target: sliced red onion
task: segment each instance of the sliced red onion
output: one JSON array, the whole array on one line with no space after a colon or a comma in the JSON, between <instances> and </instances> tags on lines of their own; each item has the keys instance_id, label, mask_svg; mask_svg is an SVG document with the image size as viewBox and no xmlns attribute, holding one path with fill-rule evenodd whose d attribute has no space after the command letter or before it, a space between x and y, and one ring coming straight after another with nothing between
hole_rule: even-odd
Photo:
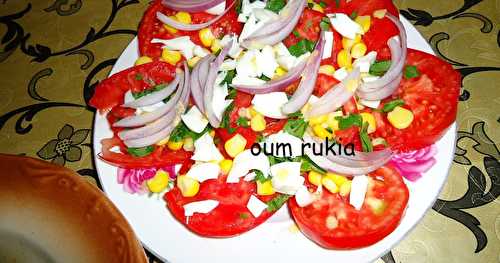
<instances>
[{"instance_id":1,"label":"sliced red onion","mask_svg":"<svg viewBox=\"0 0 500 263\"><path fill-rule=\"evenodd\" d=\"M184 88L183 82L180 82L176 92L174 96L164 105L152 112L140 115L136 115L124 118L118 121L113 124L114 127L136 127L141 126L156 120L170 111L176 106L181 98L182 92ZM180 73L183 74L185 73Z\"/></svg>"},{"instance_id":2,"label":"sliced red onion","mask_svg":"<svg viewBox=\"0 0 500 263\"><path fill-rule=\"evenodd\" d=\"M262 94L279 91L283 91L286 87L290 85L300 77L305 68L307 63L306 61L302 61L297 65L280 78L269 81L264 84L255 86L251 85L231 85L235 88L241 91L252 94Z\"/></svg>"},{"instance_id":3,"label":"sliced red onion","mask_svg":"<svg viewBox=\"0 0 500 263\"><path fill-rule=\"evenodd\" d=\"M282 10L279 15L279 19L266 24L254 33L242 41L241 45L247 48L260 48L266 45L274 45L280 42L286 38L293 30L298 22L301 15L307 3L307 0L296 0L292 1L289 1Z\"/></svg>"},{"instance_id":4,"label":"sliced red onion","mask_svg":"<svg viewBox=\"0 0 500 263\"><path fill-rule=\"evenodd\" d=\"M156 13L157 19L161 21L161 22L179 30L188 31L196 31L208 27L217 21L227 13L234 5L238 1L233 1L225 10L224 12L212 19L207 22L199 24L186 24L173 19L159 12ZM180 4L180 6L184 6L188 10L175 9L177 10L193 12L196 12L195 8L192 5L191 7L186 5ZM164 3L170 1L163 1L163 5ZM201 9L205 10L209 8L207 8ZM174 9L176 8L170 7Z\"/></svg>"},{"instance_id":5,"label":"sliced red onion","mask_svg":"<svg viewBox=\"0 0 500 263\"><path fill-rule=\"evenodd\" d=\"M209 62L214 59L214 55L207 55L198 62L195 66L192 71L190 80L191 92L194 101L196 105L201 112L204 112L203 93L203 88L205 84L207 72L201 73L200 70L204 70L205 67L208 72L208 64ZM205 66L202 65L207 65Z\"/></svg>"},{"instance_id":6,"label":"sliced red onion","mask_svg":"<svg viewBox=\"0 0 500 263\"><path fill-rule=\"evenodd\" d=\"M226 0L163 0L161 4L177 11L181 11L194 12L204 11L213 7L225 1Z\"/></svg>"},{"instance_id":7,"label":"sliced red onion","mask_svg":"<svg viewBox=\"0 0 500 263\"><path fill-rule=\"evenodd\" d=\"M159 132L162 130L174 120L176 116L176 111L171 111L158 119L146 125L139 128L131 129L122 131L117 134L123 140L137 139L147 137Z\"/></svg>"},{"instance_id":8,"label":"sliced red onion","mask_svg":"<svg viewBox=\"0 0 500 263\"><path fill-rule=\"evenodd\" d=\"M152 135L146 137L135 139L125 140L124 143L127 147L131 147L136 148L144 147L155 144L164 139L168 137L175 126L173 125L168 125L160 131Z\"/></svg>"},{"instance_id":9,"label":"sliced red onion","mask_svg":"<svg viewBox=\"0 0 500 263\"><path fill-rule=\"evenodd\" d=\"M166 87L161 90L142 97L136 100L126 103L121 106L125 107L132 108L137 108L155 104L160 102L167 98L177 87L181 78L180 72L178 71L174 80L167 85Z\"/></svg>"},{"instance_id":10,"label":"sliced red onion","mask_svg":"<svg viewBox=\"0 0 500 263\"><path fill-rule=\"evenodd\" d=\"M186 61L184 61L184 76L183 85L184 85L180 100L180 105L178 105L180 114L184 113L187 107L189 101L189 97L191 89L190 80L190 73L189 68Z\"/></svg>"},{"instance_id":11,"label":"sliced red onion","mask_svg":"<svg viewBox=\"0 0 500 263\"><path fill-rule=\"evenodd\" d=\"M291 114L298 111L306 104L310 97L314 89L324 49L325 41L325 33L321 31L321 34L315 49L309 58L305 69L302 75L301 81L297 89L293 95L290 99L282 108L282 112L285 114Z\"/></svg>"},{"instance_id":12,"label":"sliced red onion","mask_svg":"<svg viewBox=\"0 0 500 263\"><path fill-rule=\"evenodd\" d=\"M201 60L200 63L199 71L198 76L198 80L202 89L205 87L209 71L210 65L215 59L216 58L212 55L209 55L207 59L205 60Z\"/></svg>"},{"instance_id":13,"label":"sliced red onion","mask_svg":"<svg viewBox=\"0 0 500 263\"><path fill-rule=\"evenodd\" d=\"M398 42L397 36L393 37L388 40L388 44L391 51L391 65L388 71L378 80L371 82L363 83L358 89L356 93L360 98L368 100L380 100L388 97L395 92L402 78L402 72L406 61L407 53L407 36L403 25L399 19L388 13L386 15L397 27L399 31L399 38L400 42Z\"/></svg>"},{"instance_id":14,"label":"sliced red onion","mask_svg":"<svg viewBox=\"0 0 500 263\"><path fill-rule=\"evenodd\" d=\"M210 63L209 71L205 85L204 90L204 98L203 96L205 113L212 127L217 128L219 127L220 121L215 114L212 107L214 88L215 82L220 65L223 63L224 59L227 55L232 45L234 40L231 40L221 51L217 57L214 61Z\"/></svg>"},{"instance_id":15,"label":"sliced red onion","mask_svg":"<svg viewBox=\"0 0 500 263\"><path fill-rule=\"evenodd\" d=\"M360 73L359 68L354 68L349 74L343 81L337 84L321 97L320 96L319 100L312 104L310 110L306 112L306 117L310 118L323 115L335 111L339 108L343 106L354 94L353 92L347 89L347 84L349 81L358 80L360 77Z\"/></svg>"}]
</instances>

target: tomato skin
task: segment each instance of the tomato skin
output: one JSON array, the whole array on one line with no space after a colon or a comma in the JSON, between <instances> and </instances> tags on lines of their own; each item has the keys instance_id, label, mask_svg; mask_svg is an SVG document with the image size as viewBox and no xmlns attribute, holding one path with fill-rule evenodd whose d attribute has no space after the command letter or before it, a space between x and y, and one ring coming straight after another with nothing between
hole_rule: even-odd
<instances>
[{"instance_id":1,"label":"tomato skin","mask_svg":"<svg viewBox=\"0 0 500 263\"><path fill-rule=\"evenodd\" d=\"M383 57L388 55L390 59L390 51L387 45L388 39L394 36L399 35L399 31L393 22L387 18L380 19L371 17L372 24L369 30L363 36L363 41L366 45L368 50L376 51L378 60L383 58Z\"/></svg>"},{"instance_id":2,"label":"tomato skin","mask_svg":"<svg viewBox=\"0 0 500 263\"><path fill-rule=\"evenodd\" d=\"M331 76L319 73L317 77L317 79L313 93L316 96L320 97L324 95L326 93L334 86L339 83L340 83L338 80Z\"/></svg>"},{"instance_id":3,"label":"tomato skin","mask_svg":"<svg viewBox=\"0 0 500 263\"><path fill-rule=\"evenodd\" d=\"M353 144L356 151L362 151L362 147L360 138L359 134L360 130L360 128L356 126L351 127L343 130L339 130L335 131L335 137L338 142L342 145L344 145Z\"/></svg>"},{"instance_id":4,"label":"tomato skin","mask_svg":"<svg viewBox=\"0 0 500 263\"><path fill-rule=\"evenodd\" d=\"M387 205L385 209L379 214L375 214L371 209L369 205L365 202L359 211L350 205L347 197L342 197L338 194L332 194L327 191L323 191L321 199L306 207L299 207L294 198L290 198L288 204L292 215L299 228L307 237L321 246L328 249L351 249L363 247L371 245L381 240L395 230L400 221L409 199L409 192L400 174L393 168L389 166L385 166L369 174L371 185L367 192L367 198L375 198L383 200ZM336 228L330 229L326 226L326 221L329 216L334 216L338 219L338 224ZM383 178L383 180L377 179L377 177Z\"/></svg>"},{"instance_id":5,"label":"tomato skin","mask_svg":"<svg viewBox=\"0 0 500 263\"><path fill-rule=\"evenodd\" d=\"M337 7L336 0L323 0L328 5L325 9L325 13L333 13L340 12L345 13L349 15L356 11L358 15L372 15L374 11L382 9L386 9L390 13L396 16L399 14L397 7L394 4L392 0L338 0L339 4Z\"/></svg>"},{"instance_id":6,"label":"tomato skin","mask_svg":"<svg viewBox=\"0 0 500 263\"><path fill-rule=\"evenodd\" d=\"M283 42L287 47L297 44L300 40L305 39L315 42L319 39L319 35L321 31L320 24L321 21L324 16L322 13L308 8L305 8L294 30L294 32L298 33L299 37L298 37L293 33L288 36Z\"/></svg>"}]
</instances>

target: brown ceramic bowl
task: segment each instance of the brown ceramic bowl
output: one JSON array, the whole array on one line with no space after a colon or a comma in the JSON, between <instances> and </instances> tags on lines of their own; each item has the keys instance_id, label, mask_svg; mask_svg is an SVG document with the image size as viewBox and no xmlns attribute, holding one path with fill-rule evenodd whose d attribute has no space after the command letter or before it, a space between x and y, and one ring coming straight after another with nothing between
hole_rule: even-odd
<instances>
[{"instance_id":1,"label":"brown ceramic bowl","mask_svg":"<svg viewBox=\"0 0 500 263\"><path fill-rule=\"evenodd\" d=\"M102 192L81 177L70 170L35 159L0 154L0 262L108 262L146 262L144 251L135 236L129 224L118 210Z\"/></svg>"}]
</instances>

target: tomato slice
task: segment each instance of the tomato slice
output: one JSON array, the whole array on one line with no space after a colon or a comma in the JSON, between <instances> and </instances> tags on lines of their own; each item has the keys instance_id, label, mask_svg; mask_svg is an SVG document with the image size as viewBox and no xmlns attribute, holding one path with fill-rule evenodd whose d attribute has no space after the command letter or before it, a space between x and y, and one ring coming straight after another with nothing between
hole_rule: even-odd
<instances>
[{"instance_id":1,"label":"tomato slice","mask_svg":"<svg viewBox=\"0 0 500 263\"><path fill-rule=\"evenodd\" d=\"M319 39L319 35L321 30L320 23L325 14L315 11L309 8L305 8L294 30L295 33L290 34L283 42L287 47L294 45L303 39L307 39L315 42ZM295 34L298 33L298 36Z\"/></svg>"},{"instance_id":2,"label":"tomato slice","mask_svg":"<svg viewBox=\"0 0 500 263\"><path fill-rule=\"evenodd\" d=\"M250 196L256 194L256 183L242 180L238 183L226 183L226 177L220 175L218 179L211 179L201 183L199 192L193 197L183 197L179 189L175 188L165 194L164 198L167 203L167 206L175 218L190 230L197 234L207 237L231 237L248 231L256 227L267 220L274 213L264 210L256 219L250 212L247 207ZM205 200L215 200L220 203L215 209L206 214L196 213L188 218L184 217L184 205L189 203ZM270 201L275 195L268 196L257 196L261 201L266 202Z\"/></svg>"},{"instance_id":3,"label":"tomato slice","mask_svg":"<svg viewBox=\"0 0 500 263\"><path fill-rule=\"evenodd\" d=\"M433 144L443 136L447 129L456 119L458 101L461 84L461 76L451 65L440 59L432 55L417 50L409 49L406 64L416 66L420 73L419 77L408 79L403 79L397 92L382 102L383 104L395 99L403 99L405 102L405 107L411 110L414 115L414 120L408 128L400 130L393 127L388 121L385 114L376 113L377 129L375 136L384 137L392 149L399 151L409 151L419 149Z\"/></svg>"},{"instance_id":4,"label":"tomato slice","mask_svg":"<svg viewBox=\"0 0 500 263\"><path fill-rule=\"evenodd\" d=\"M368 175L370 180L364 203L359 211L349 204L349 197L343 197L338 194L333 194L325 190L323 191L320 199L305 207L299 207L293 197L288 202L291 213L300 230L310 239L323 247L330 249L348 249L364 247L376 243L392 232L398 225L409 200L409 192L400 174L393 167L385 166ZM310 189L315 190L311 184Z\"/></svg>"},{"instance_id":5,"label":"tomato slice","mask_svg":"<svg viewBox=\"0 0 500 263\"><path fill-rule=\"evenodd\" d=\"M323 0L324 3L326 3L325 13L333 13L340 12L345 13L349 15L355 11L359 15L372 15L374 11L378 10L385 9L392 14L398 16L398 9L394 4L392 0Z\"/></svg>"},{"instance_id":6,"label":"tomato slice","mask_svg":"<svg viewBox=\"0 0 500 263\"><path fill-rule=\"evenodd\" d=\"M327 92L334 86L340 82L332 76L320 73L319 73L317 77L317 79L313 93L316 96L320 97L324 95Z\"/></svg>"},{"instance_id":7,"label":"tomato slice","mask_svg":"<svg viewBox=\"0 0 500 263\"><path fill-rule=\"evenodd\" d=\"M119 105L123 104L124 99L124 95L127 91L138 92L148 89L156 85L167 83L173 80L176 71L174 67L167 63L163 62L153 62L130 68L115 74L99 83L96 88L89 104L93 107L103 112Z\"/></svg>"},{"instance_id":8,"label":"tomato slice","mask_svg":"<svg viewBox=\"0 0 500 263\"><path fill-rule=\"evenodd\" d=\"M198 31L183 31L179 30L174 33L168 32L163 23L156 18L156 12L160 12L168 16L175 15L176 12L162 5L160 0L154 0L146 11L143 17L138 30L139 48L140 55L152 57L155 61L161 57L162 45L150 43L153 38L170 39L182 36L189 36L194 43L198 45L202 45L198 35ZM226 34L234 33L238 35L240 34L243 26L237 20L238 15L235 10L236 4L231 10L230 10L220 19L209 27L214 35L219 38ZM190 13L193 24L205 23L216 16L203 12L198 12L194 13Z\"/></svg>"}]
</instances>

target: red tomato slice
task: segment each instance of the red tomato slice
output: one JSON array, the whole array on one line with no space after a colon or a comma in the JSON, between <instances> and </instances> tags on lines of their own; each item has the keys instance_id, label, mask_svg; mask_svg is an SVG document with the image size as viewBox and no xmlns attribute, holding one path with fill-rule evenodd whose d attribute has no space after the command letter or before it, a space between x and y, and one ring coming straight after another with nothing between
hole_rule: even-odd
<instances>
[{"instance_id":1,"label":"red tomato slice","mask_svg":"<svg viewBox=\"0 0 500 263\"><path fill-rule=\"evenodd\" d=\"M138 32L139 46L140 55L152 57L155 61L161 57L162 45L160 44L152 44L151 41L153 38L170 39L182 36L190 36L191 40L198 45L202 45L198 35L198 31L183 31L179 30L175 33L168 32L161 21L156 18L156 12L160 12L168 16L176 14L176 12L162 5L160 0L155 0L150 6L145 13L140 24ZM209 27L214 35L220 38L225 34L234 33L238 35L241 33L242 28L242 24L237 21L238 14L236 12L234 7L233 9L229 11L220 19ZM203 12L199 12L195 13L191 13L192 23L197 24L206 22L215 17L216 16Z\"/></svg>"},{"instance_id":2,"label":"red tomato slice","mask_svg":"<svg viewBox=\"0 0 500 263\"><path fill-rule=\"evenodd\" d=\"M391 0L338 0L339 5L336 4L337 0L323 0L328 5L325 9L325 13L331 13L340 12L345 13L349 15L356 11L358 15L372 15L375 10L385 9L389 12L394 15L398 15L398 9Z\"/></svg>"},{"instance_id":3,"label":"red tomato slice","mask_svg":"<svg viewBox=\"0 0 500 263\"><path fill-rule=\"evenodd\" d=\"M253 182L247 182L242 180L238 183L228 184L224 176L221 176L217 179L212 179L201 183L199 192L193 197L183 197L179 189L175 188L165 194L164 198L167 202L167 206L175 218L190 230L197 234L207 237L229 237L244 233L258 226L270 217L274 213L264 210L256 219L246 207L250 197L256 193L256 184ZM188 218L184 217L184 205L189 203L205 200L215 200L220 203L215 209L206 214L196 213ZM258 196L261 201L266 202L270 201L275 195L269 196Z\"/></svg>"},{"instance_id":4,"label":"red tomato slice","mask_svg":"<svg viewBox=\"0 0 500 263\"><path fill-rule=\"evenodd\" d=\"M293 33L288 36L283 42L287 47L294 45L298 42L303 39L307 39L316 42L319 38L319 34L321 30L320 25L321 20L325 16L323 13L315 11L309 8L305 8L294 30L294 32L298 33L299 37L298 37Z\"/></svg>"},{"instance_id":5,"label":"red tomato slice","mask_svg":"<svg viewBox=\"0 0 500 263\"><path fill-rule=\"evenodd\" d=\"M322 96L329 90L334 86L339 83L339 81L333 77L328 75L322 74L318 74L317 79L313 93L316 96L320 97Z\"/></svg>"},{"instance_id":6,"label":"red tomato slice","mask_svg":"<svg viewBox=\"0 0 500 263\"><path fill-rule=\"evenodd\" d=\"M399 34L399 31L392 21L387 18L380 19L372 17L372 23L370 29L363 36L363 41L366 45L368 50L373 51L377 51L378 58L384 55L390 55L390 51L387 45L388 39L394 36Z\"/></svg>"},{"instance_id":7,"label":"red tomato slice","mask_svg":"<svg viewBox=\"0 0 500 263\"><path fill-rule=\"evenodd\" d=\"M364 247L376 243L392 232L398 225L408 202L409 192L401 176L394 168L385 166L368 175L370 179L365 201L360 210L356 210L349 202L349 197L343 197L338 194L332 194L325 189L320 199L305 207L299 207L293 197L288 202L292 215L300 230L311 240L328 249L348 249ZM309 186L310 190L315 190L313 186Z\"/></svg>"},{"instance_id":8,"label":"red tomato slice","mask_svg":"<svg viewBox=\"0 0 500 263\"><path fill-rule=\"evenodd\" d=\"M124 95L127 91L138 92L145 90L159 84L167 83L173 80L176 71L174 67L164 62L154 62L133 67L115 74L99 83L96 88L89 104L102 112L110 109L116 106L123 104Z\"/></svg>"},{"instance_id":9,"label":"red tomato slice","mask_svg":"<svg viewBox=\"0 0 500 263\"><path fill-rule=\"evenodd\" d=\"M403 79L397 92L391 97L384 100L382 104L398 98L405 100L405 107L411 110L414 115L414 120L408 128L400 130L393 127L388 121L385 114L377 114L377 130L375 134L386 139L392 149L399 151L407 151L419 149L433 144L443 136L447 129L456 119L458 101L461 84L461 76L451 65L440 59L432 55L420 51L409 49L406 64L416 66L420 73L419 77L408 79Z\"/></svg>"}]
</instances>

